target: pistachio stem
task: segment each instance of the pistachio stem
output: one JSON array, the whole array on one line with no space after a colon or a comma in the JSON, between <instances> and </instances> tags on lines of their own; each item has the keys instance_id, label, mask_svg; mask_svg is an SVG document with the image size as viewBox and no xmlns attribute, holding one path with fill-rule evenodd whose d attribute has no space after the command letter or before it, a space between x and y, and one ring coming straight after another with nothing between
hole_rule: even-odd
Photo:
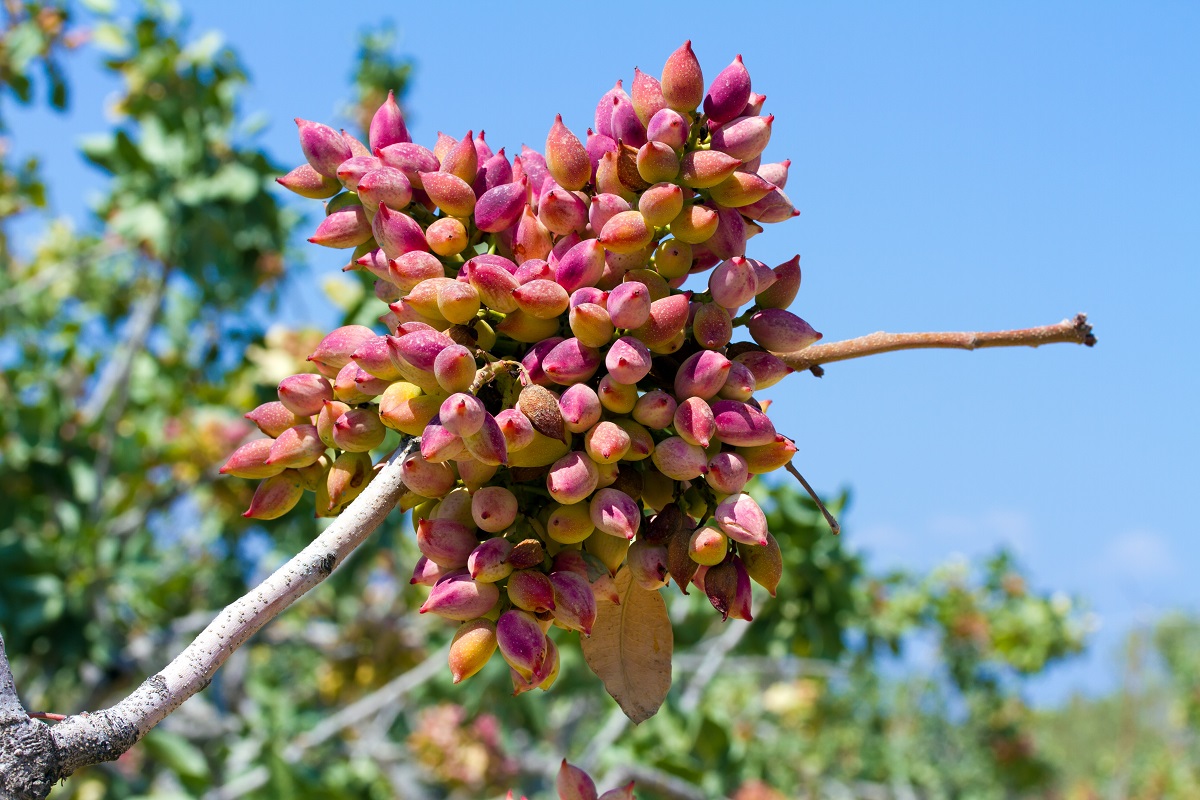
<instances>
[{"instance_id":1,"label":"pistachio stem","mask_svg":"<svg viewBox=\"0 0 1200 800\"><path fill-rule=\"evenodd\" d=\"M823 364L900 350L938 348L971 350L988 347L1036 346L1061 342L1081 344L1091 347L1097 342L1085 314L1079 314L1072 318L1052 325L1023 329L983 332L969 332L877 333L833 343L813 345L793 353L777 354L788 366L796 370L812 369Z\"/></svg>"},{"instance_id":2,"label":"pistachio stem","mask_svg":"<svg viewBox=\"0 0 1200 800\"><path fill-rule=\"evenodd\" d=\"M840 525L811 486L799 471L789 462L785 467L800 483L813 500L823 515L833 534L836 535L840 533Z\"/></svg>"}]
</instances>

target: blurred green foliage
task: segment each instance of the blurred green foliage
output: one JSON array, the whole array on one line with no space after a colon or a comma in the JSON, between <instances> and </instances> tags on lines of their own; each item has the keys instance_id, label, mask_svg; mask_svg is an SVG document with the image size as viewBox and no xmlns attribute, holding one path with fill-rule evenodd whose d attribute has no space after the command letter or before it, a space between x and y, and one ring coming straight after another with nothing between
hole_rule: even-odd
<instances>
[{"instance_id":1,"label":"blurred green foliage","mask_svg":"<svg viewBox=\"0 0 1200 800\"><path fill-rule=\"evenodd\" d=\"M1023 684L1084 647L1085 620L1067 599L1030 588L1018 565L1003 552L975 568L954 563L925 576L872 573L859 555L829 533L813 504L786 484L755 489L783 549L786 575L775 598L756 593L753 624L719 621L702 594L664 590L676 632L674 687L660 715L634 729L602 690L569 637L556 630L564 663L553 691L512 697L508 670L498 658L462 686L451 686L443 651L453 629L416 613L425 592L407 581L417 554L407 522L395 515L325 583L233 655L213 681L122 759L81 772L54 792L60 798L498 797L509 787L548 797L560 758L583 762L606 788L635 777L641 798L923 797L1196 796L1200 778L1200 623L1179 617L1131 645L1131 683L1121 694L1037 713L1023 701ZM237 102L245 71L217 34L192 38L172 5L149 2L130 17L34 2L6 2L0 44L1 98L31 103L42 80L52 107L64 107L69 96L60 60L88 36L108 53L101 67L124 82L114 129L87 139L82 152L110 181L95 220L79 227L48 215L35 161L0 158L0 624L26 706L65 713L109 705L176 654L221 609L306 543L319 528L309 501L265 527L241 519L254 485L217 477L215 468L252 427L232 412L271 399L278 379L301 370L320 332L263 328L297 219L268 189L279 168L256 146ZM395 33L386 29L365 35L352 76L350 115L362 129L390 87L402 98L413 64L394 53ZM32 253L8 253L8 222L21 213L43 213L44 235ZM334 293L349 320L360 322L369 288L341 282Z\"/></svg>"},{"instance_id":2,"label":"blurred green foliage","mask_svg":"<svg viewBox=\"0 0 1200 800\"><path fill-rule=\"evenodd\" d=\"M242 586L235 559L239 527L227 528L245 498L246 488L211 481L214 465L249 429L229 408L233 396L251 401L259 390L245 349L263 334L247 312L264 304L277 281L292 222L267 189L278 170L254 145L238 142L236 97L244 78L230 50L181 44L182 27L165 7L151 6L132 19L98 17L94 22L125 33L124 53L104 65L124 80L118 129L90 142L88 156L113 176L98 212L104 224L78 230L68 221L46 216L41 241L28 253L8 253L8 225L0 229L6 255L0 273L0 487L0 618L11 649L37 657L36 692L96 701L140 674L125 645L214 598L237 596ZM32 61L8 42L46 14L29 4L6 6L3 71L32 80L32 72L57 58L54 42L83 39L66 12L53 6L61 27ZM147 102L153 85L196 103ZM228 183L214 178L233 169L242 176ZM19 210L41 204L12 201L4 207ZM194 536L179 536L183 520Z\"/></svg>"},{"instance_id":3,"label":"blurred green foliage","mask_svg":"<svg viewBox=\"0 0 1200 800\"><path fill-rule=\"evenodd\" d=\"M351 88L352 98L343 113L352 120L362 135L367 132L373 115L386 99L389 91L393 92L410 124L415 115L403 105L414 67L412 61L397 54L399 35L392 21L383 21L378 28L362 31L351 77ZM366 136L360 136L365 142Z\"/></svg>"},{"instance_id":4,"label":"blurred green foliage","mask_svg":"<svg viewBox=\"0 0 1200 800\"><path fill-rule=\"evenodd\" d=\"M0 225L10 218L32 208L43 208L46 204L46 194L36 157L29 156L14 162L11 156L7 125L3 113L3 102L10 98L23 105L34 102L34 89L38 72L46 83L45 92L48 105L61 112L68 102L68 87L64 77L60 59L62 52L76 48L80 43L79 36L69 35L67 10L56 4L7 0L4 4L3 26L0 30ZM0 229L0 263L7 263L11 258L6 234Z\"/></svg>"},{"instance_id":5,"label":"blurred green foliage","mask_svg":"<svg viewBox=\"0 0 1200 800\"><path fill-rule=\"evenodd\" d=\"M1127 639L1123 652L1122 687L1111 695L1095 698L1075 697L1059 709L1039 714L1033 730L1037 739L1045 743L1046 756L1059 767L1059 778L1064 796L1081 800L1104 797L1151 798L1200 798L1200 618L1171 613L1149 629L1137 631Z\"/></svg>"}]
</instances>

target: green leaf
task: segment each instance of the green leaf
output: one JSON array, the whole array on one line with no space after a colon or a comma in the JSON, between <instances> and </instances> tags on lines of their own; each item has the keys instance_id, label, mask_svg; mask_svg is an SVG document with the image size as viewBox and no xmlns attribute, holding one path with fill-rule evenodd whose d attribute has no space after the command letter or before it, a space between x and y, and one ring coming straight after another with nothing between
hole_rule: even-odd
<instances>
[{"instance_id":1,"label":"green leaf","mask_svg":"<svg viewBox=\"0 0 1200 800\"><path fill-rule=\"evenodd\" d=\"M212 185L216 193L235 203L246 203L252 200L261 190L262 182L259 176L255 171L244 165L235 163L229 163L222 167L213 175Z\"/></svg>"},{"instance_id":2,"label":"green leaf","mask_svg":"<svg viewBox=\"0 0 1200 800\"><path fill-rule=\"evenodd\" d=\"M339 274L334 274L326 277L322 282L322 290L333 304L344 311L354 308L362 299L364 291L360 283L346 278Z\"/></svg>"},{"instance_id":3,"label":"green leaf","mask_svg":"<svg viewBox=\"0 0 1200 800\"><path fill-rule=\"evenodd\" d=\"M112 229L129 242L140 244L144 243L149 244L155 253L165 253L169 230L167 218L159 207L151 202L143 202L118 212L111 220Z\"/></svg>"},{"instance_id":4,"label":"green leaf","mask_svg":"<svg viewBox=\"0 0 1200 800\"><path fill-rule=\"evenodd\" d=\"M116 140L114 135L110 133L102 133L88 135L81 138L78 146L84 158L96 165L111 172L115 171L114 157L116 150Z\"/></svg>"},{"instance_id":5,"label":"green leaf","mask_svg":"<svg viewBox=\"0 0 1200 800\"><path fill-rule=\"evenodd\" d=\"M65 608L62 582L56 577L49 575L37 575L35 576L7 577L4 586L4 594L11 599L12 615L6 617L12 621L13 627L26 630L35 630L53 622L62 616Z\"/></svg>"},{"instance_id":6,"label":"green leaf","mask_svg":"<svg viewBox=\"0 0 1200 800\"><path fill-rule=\"evenodd\" d=\"M71 477L76 498L83 504L89 504L93 502L97 495L98 488L95 471L89 463L79 459L73 459L68 462L67 467Z\"/></svg>"},{"instance_id":7,"label":"green leaf","mask_svg":"<svg viewBox=\"0 0 1200 800\"><path fill-rule=\"evenodd\" d=\"M27 22L18 26L6 35L5 47L8 52L8 59L14 72L24 73L35 58L42 52L43 44L43 36L34 24Z\"/></svg>"},{"instance_id":8,"label":"green leaf","mask_svg":"<svg viewBox=\"0 0 1200 800\"><path fill-rule=\"evenodd\" d=\"M115 23L109 22L101 22L92 30L92 41L102 50L112 54L120 54L126 52L129 48L129 42L123 29Z\"/></svg>"},{"instance_id":9,"label":"green leaf","mask_svg":"<svg viewBox=\"0 0 1200 800\"><path fill-rule=\"evenodd\" d=\"M180 735L159 728L150 732L143 741L143 745L153 757L159 760L183 779L202 780L208 777L208 767L203 754L198 748Z\"/></svg>"},{"instance_id":10,"label":"green leaf","mask_svg":"<svg viewBox=\"0 0 1200 800\"><path fill-rule=\"evenodd\" d=\"M173 173L181 173L187 157L187 146L183 135L168 133L159 119L154 117L142 119L140 143L140 152L146 160Z\"/></svg>"},{"instance_id":11,"label":"green leaf","mask_svg":"<svg viewBox=\"0 0 1200 800\"><path fill-rule=\"evenodd\" d=\"M210 64L225 43L223 35L217 31L209 31L188 46L181 54L181 60L202 66Z\"/></svg>"}]
</instances>

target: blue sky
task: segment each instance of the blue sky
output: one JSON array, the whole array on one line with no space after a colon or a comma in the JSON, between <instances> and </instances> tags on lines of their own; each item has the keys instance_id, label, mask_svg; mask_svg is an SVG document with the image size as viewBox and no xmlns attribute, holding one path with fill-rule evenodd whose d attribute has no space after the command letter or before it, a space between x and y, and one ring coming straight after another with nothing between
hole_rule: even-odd
<instances>
[{"instance_id":1,"label":"blue sky","mask_svg":"<svg viewBox=\"0 0 1200 800\"><path fill-rule=\"evenodd\" d=\"M596 5L553 3L506 7L489 4L254 3L208 0L184 4L197 32L218 27L240 52L255 81L243 107L269 119L262 143L284 164L300 162L292 116L331 121L346 89L358 31L392 16L417 67L408 103L415 140L431 145L439 129L456 136L483 126L493 147L541 146L556 112L582 135L599 95L638 66L656 75L667 55L689 37L709 78L740 52L776 123L766 160L793 159L788 192L803 215L754 239L750 254L775 265L800 252L804 281L795 309L831 341L880 330L981 330L1046 324L1086 310L1101 342L1091 350L1061 344L1043 349L909 352L832 365L820 381L804 374L769 391L778 425L801 443L797 463L820 491L854 490L844 536L869 552L875 566L929 567L959 553L975 556L1009 544L1040 584L1082 596L1104 621L1090 657L1040 680L1034 695L1051 702L1075 687L1095 691L1115 684L1115 645L1128 628L1176 607L1200 612L1194 569L1200 561L1200 531L1191 505L1199 480L1200 425L1194 417L1200 381L1189 322L1200 287L1200 107L1195 94L1200 81L1200 6L1186 3L828 4L690 4L685 12L643 4L602 12ZM59 211L81 217L99 180L73 152L80 134L103 129L106 87L92 73L93 53L73 61L74 109L68 117L12 112L17 150L43 155ZM336 253L310 253L312 267L323 274L340 264Z\"/></svg>"}]
</instances>

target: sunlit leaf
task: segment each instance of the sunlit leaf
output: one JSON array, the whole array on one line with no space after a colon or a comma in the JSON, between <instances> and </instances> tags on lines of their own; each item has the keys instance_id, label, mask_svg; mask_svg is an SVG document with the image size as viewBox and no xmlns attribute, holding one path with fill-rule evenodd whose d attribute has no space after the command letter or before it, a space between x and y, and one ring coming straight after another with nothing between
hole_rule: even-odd
<instances>
[{"instance_id":1,"label":"sunlit leaf","mask_svg":"<svg viewBox=\"0 0 1200 800\"><path fill-rule=\"evenodd\" d=\"M124 52L128 49L129 43L124 31L119 25L109 22L103 22L95 26L92 32L92 39L99 48L110 53L116 54Z\"/></svg>"},{"instance_id":2,"label":"sunlit leaf","mask_svg":"<svg viewBox=\"0 0 1200 800\"><path fill-rule=\"evenodd\" d=\"M224 37L219 31L209 31L193 42L181 53L181 58L197 65L206 65L212 62L213 58L224 45L225 41Z\"/></svg>"},{"instance_id":3,"label":"sunlit leaf","mask_svg":"<svg viewBox=\"0 0 1200 800\"><path fill-rule=\"evenodd\" d=\"M143 740L143 746L170 769L182 778L203 779L209 772L202 752L180 735L159 728L150 732Z\"/></svg>"}]
</instances>

